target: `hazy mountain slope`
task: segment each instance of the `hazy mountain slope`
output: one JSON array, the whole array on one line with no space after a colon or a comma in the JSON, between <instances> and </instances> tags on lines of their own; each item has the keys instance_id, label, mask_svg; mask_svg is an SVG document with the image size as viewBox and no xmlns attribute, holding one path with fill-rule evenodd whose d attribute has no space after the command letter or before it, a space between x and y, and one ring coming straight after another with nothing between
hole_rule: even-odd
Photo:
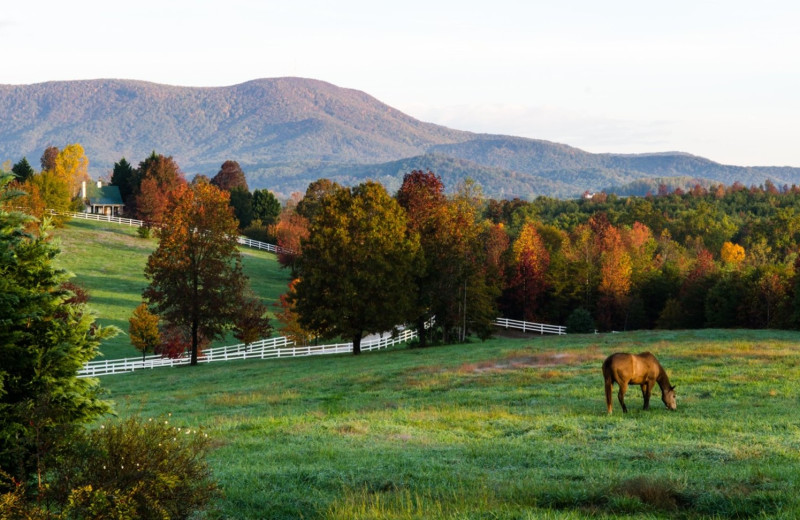
<instances>
[{"instance_id":1,"label":"hazy mountain slope","mask_svg":"<svg viewBox=\"0 0 800 520\"><path fill-rule=\"evenodd\" d=\"M0 86L0 157L17 159L25 154L34 162L46 146L80 142L86 150L94 170L107 170L122 156L136 162L154 150L174 156L185 171L193 173L216 173L206 169L211 165L217 168L225 159L235 159L244 164L288 161L381 162L424 153L428 145L466 139L470 134L418 121L356 90L344 89L319 81L295 78L281 78L255 81L229 87L209 88L176 87L135 81L103 80L47 83L25 86Z\"/></svg>"},{"instance_id":2,"label":"hazy mountain slope","mask_svg":"<svg viewBox=\"0 0 800 520\"><path fill-rule=\"evenodd\" d=\"M469 133L419 121L392 108L365 93L315 80L299 78L259 79L234 86L209 88L178 87L128 80L93 80L21 85L0 85L0 161L25 157L36 167L45 147L81 142L90 160L90 173L96 177L108 172L122 156L135 165L153 151L173 156L189 176L198 173L213 176L226 159L238 160L249 177L251 188L267 187L287 196L292 191L303 191L309 182L325 175L346 183L372 178L385 182L391 190L412 169L430 169L442 176L449 190L467 175L480 182L486 196L530 198L542 194L567 197L655 177L691 177L726 183L762 184L767 177L777 184L800 184L800 168L750 168L723 165L684 153L668 153L633 155L589 153L567 145L518 137Z\"/></svg>"},{"instance_id":3,"label":"hazy mountain slope","mask_svg":"<svg viewBox=\"0 0 800 520\"><path fill-rule=\"evenodd\" d=\"M487 195L499 198L512 198L523 192L528 197L540 195L572 197L575 190L573 185L539 176L481 165L477 163L440 154L426 154L378 164L342 164L320 163L287 164L259 167L248 173L248 181L251 186L266 186L285 195L295 191L303 192L309 183L323 176L344 185L351 185L368 180L380 181L392 193L400 187L404 175L414 170L433 171L440 175L449 192L455 190L461 182L469 178L480 184Z\"/></svg>"}]
</instances>

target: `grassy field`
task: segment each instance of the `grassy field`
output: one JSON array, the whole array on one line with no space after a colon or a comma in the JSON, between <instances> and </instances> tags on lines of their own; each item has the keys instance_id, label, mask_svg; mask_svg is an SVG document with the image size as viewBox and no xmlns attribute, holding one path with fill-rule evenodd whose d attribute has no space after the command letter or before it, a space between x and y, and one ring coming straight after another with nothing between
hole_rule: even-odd
<instances>
[{"instance_id":1,"label":"grassy field","mask_svg":"<svg viewBox=\"0 0 800 520\"><path fill-rule=\"evenodd\" d=\"M119 328L123 333L107 341L100 347L105 358L112 359L138 356L137 352L131 345L127 336L128 320L136 306L141 302L141 293L147 284L143 273L148 257L158 244L156 240L139 238L134 227L111 223L72 219L64 228L58 229L53 233L61 242L61 253L55 261L59 266L70 271L76 275L73 281L86 288L90 294L90 306L96 311L100 325L113 325ZM273 254L262 251L241 248L244 272L250 277L251 286L267 305L274 303L285 290L288 282L288 272L281 269ZM236 340L231 336L219 342L214 345L235 344Z\"/></svg>"},{"instance_id":2,"label":"grassy field","mask_svg":"<svg viewBox=\"0 0 800 520\"><path fill-rule=\"evenodd\" d=\"M140 372L101 379L120 415L164 416L181 425L204 428L216 441L211 462L224 494L211 518L437 519L706 518L799 518L800 510L800 421L797 382L800 378L800 332L707 330L690 332L656 332L493 340L461 346L393 350L362 355L242 362ZM678 392L678 411L665 410L657 387L650 412L641 411L642 395L634 386L627 395L630 413L606 415L600 366L605 356L616 351L652 351L666 368Z\"/></svg>"}]
</instances>

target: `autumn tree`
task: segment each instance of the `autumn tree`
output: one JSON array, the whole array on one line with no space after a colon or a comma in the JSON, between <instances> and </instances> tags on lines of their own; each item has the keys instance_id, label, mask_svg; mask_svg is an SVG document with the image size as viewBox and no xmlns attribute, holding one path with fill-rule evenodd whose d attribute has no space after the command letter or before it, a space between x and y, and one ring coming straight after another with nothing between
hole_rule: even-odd
<instances>
[{"instance_id":1,"label":"autumn tree","mask_svg":"<svg viewBox=\"0 0 800 520\"><path fill-rule=\"evenodd\" d=\"M247 292L242 295L242 300L238 310L234 319L234 337L241 341L247 346L263 338L269 337L272 331L267 307L251 292Z\"/></svg>"},{"instance_id":2,"label":"autumn tree","mask_svg":"<svg viewBox=\"0 0 800 520\"><path fill-rule=\"evenodd\" d=\"M159 319L157 315L151 313L145 303L141 303L134 311L129 321L129 335L131 343L134 347L142 353L143 363L148 352L155 352L161 343L161 335L159 329Z\"/></svg>"},{"instance_id":3,"label":"autumn tree","mask_svg":"<svg viewBox=\"0 0 800 520\"><path fill-rule=\"evenodd\" d=\"M219 171L209 182L223 191L232 191L235 189L241 189L249 192L249 189L244 172L237 161L229 160L223 163Z\"/></svg>"},{"instance_id":4,"label":"autumn tree","mask_svg":"<svg viewBox=\"0 0 800 520\"><path fill-rule=\"evenodd\" d=\"M304 328L300 323L300 318L296 310L295 301L294 297L299 279L295 278L290 281L287 292L281 295L278 302L272 304L279 309L275 315L278 320L282 325L280 329L281 333L290 338L297 343L301 345L307 345L317 334Z\"/></svg>"},{"instance_id":5,"label":"autumn tree","mask_svg":"<svg viewBox=\"0 0 800 520\"><path fill-rule=\"evenodd\" d=\"M404 176L403 182L396 196L399 204L406 212L409 231L419 237L420 245L419 263L414 273L416 294L415 299L416 316L414 322L419 339L419 345L423 348L427 346L427 327L435 312L434 303L439 288L435 282L438 277L438 270L441 266L437 262L437 253L441 247L444 220L443 214L447 201L444 191L444 185L440 177L429 171L415 170Z\"/></svg>"},{"instance_id":6,"label":"autumn tree","mask_svg":"<svg viewBox=\"0 0 800 520\"><path fill-rule=\"evenodd\" d=\"M745 249L741 246L727 241L723 243L720 254L721 260L727 265L734 268L739 266L745 259Z\"/></svg>"},{"instance_id":7,"label":"autumn tree","mask_svg":"<svg viewBox=\"0 0 800 520\"><path fill-rule=\"evenodd\" d=\"M190 343L192 365L197 363L198 351L203 338L210 339L220 337L233 326L242 303L247 280L242 271L241 260L237 247L238 227L229 204L228 194L209 184L190 185L183 183L170 193L167 208L171 222L158 230L159 245L148 259L144 274L149 283L143 294L153 312L158 315L170 326L175 327L184 333Z\"/></svg>"},{"instance_id":8,"label":"autumn tree","mask_svg":"<svg viewBox=\"0 0 800 520\"><path fill-rule=\"evenodd\" d=\"M326 178L322 178L309 184L303 197L297 204L295 209L296 213L308 220L312 220L318 211L322 201L327 196L336 193L342 188L339 184Z\"/></svg>"},{"instance_id":9,"label":"autumn tree","mask_svg":"<svg viewBox=\"0 0 800 520\"><path fill-rule=\"evenodd\" d=\"M546 274L550 263L550 257L542 239L538 232L534 223L529 222L524 225L520 234L513 246L513 261L512 274L508 290L523 320L534 321L540 318L539 309L544 303L543 299L547 288Z\"/></svg>"},{"instance_id":10,"label":"autumn tree","mask_svg":"<svg viewBox=\"0 0 800 520\"><path fill-rule=\"evenodd\" d=\"M50 171L55 170L56 164L56 159L60 151L57 147L53 146L48 146L44 151L40 159L41 171Z\"/></svg>"},{"instance_id":11,"label":"autumn tree","mask_svg":"<svg viewBox=\"0 0 800 520\"><path fill-rule=\"evenodd\" d=\"M150 156L140 163L135 175L133 183L132 211L136 217L152 225L158 226L163 220L169 197L173 191L183 187L186 183L184 176L174 159L154 152Z\"/></svg>"},{"instance_id":12,"label":"autumn tree","mask_svg":"<svg viewBox=\"0 0 800 520\"><path fill-rule=\"evenodd\" d=\"M343 336L353 339L353 354L359 354L361 341L364 334L387 331L409 319L412 310L414 289L413 273L419 245L416 236L407 233L405 212L380 184L368 182L350 189L340 188L321 197L310 223L310 235L303 245L303 253L296 265L300 280L295 287L296 308L303 327L330 336Z\"/></svg>"},{"instance_id":13,"label":"autumn tree","mask_svg":"<svg viewBox=\"0 0 800 520\"><path fill-rule=\"evenodd\" d=\"M70 194L69 182L63 177L58 175L54 170L45 170L40 173L33 176L26 184L32 187L28 191L31 197L36 197L41 201L41 205L45 208L59 212L66 212L70 211L72 198ZM56 224L60 224L62 218L57 218Z\"/></svg>"},{"instance_id":14,"label":"autumn tree","mask_svg":"<svg viewBox=\"0 0 800 520\"><path fill-rule=\"evenodd\" d=\"M302 254L302 247L303 241L307 239L309 235L309 221L297 212L293 206L288 205L281 212L275 230L276 239L278 248L277 254L279 263L284 267L288 267L294 271L297 262Z\"/></svg>"},{"instance_id":15,"label":"autumn tree","mask_svg":"<svg viewBox=\"0 0 800 520\"><path fill-rule=\"evenodd\" d=\"M497 316L496 299L500 293L501 280L490 280L487 276L486 258L487 252L482 226L479 220L481 198L476 186L471 181L460 186L455 196L449 199L437 217L440 243L432 258L437 272L430 277L435 293L432 310L436 318L436 326L441 332L443 342L465 341L468 334L475 332L480 338L485 339L491 335L493 323Z\"/></svg>"},{"instance_id":16,"label":"autumn tree","mask_svg":"<svg viewBox=\"0 0 800 520\"><path fill-rule=\"evenodd\" d=\"M91 180L88 173L89 161L82 146L77 143L67 145L63 150L61 150L55 158L55 164L53 170L57 176L64 180L67 184L69 192L71 198L79 195L82 183Z\"/></svg>"},{"instance_id":17,"label":"autumn tree","mask_svg":"<svg viewBox=\"0 0 800 520\"><path fill-rule=\"evenodd\" d=\"M610 329L616 327L625 328L625 317L631 286L632 265L630 256L626 249L619 229L610 225L603 228L599 237L600 249L600 282L598 287L599 299L599 305L598 314L604 326Z\"/></svg>"}]
</instances>

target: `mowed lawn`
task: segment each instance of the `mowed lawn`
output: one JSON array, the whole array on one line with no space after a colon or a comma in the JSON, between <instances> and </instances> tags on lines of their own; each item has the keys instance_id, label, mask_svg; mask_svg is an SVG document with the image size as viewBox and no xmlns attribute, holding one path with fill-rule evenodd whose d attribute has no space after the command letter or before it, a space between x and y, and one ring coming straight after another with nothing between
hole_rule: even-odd
<instances>
[{"instance_id":1,"label":"mowed lawn","mask_svg":"<svg viewBox=\"0 0 800 520\"><path fill-rule=\"evenodd\" d=\"M216 442L210 461L223 493L210 518L448 519L629 518L800 518L800 412L797 383L800 378L800 332L704 330L504 339L420 350L403 348L360 355L236 362L153 370L101 378L120 415L158 416L182 426L203 428ZM606 415L601 364L605 357L615 351L651 351L659 358L677 387L678 411L666 411L655 388L651 411L642 411L641 391L632 386L626 401L631 412L624 416L615 398L613 416Z\"/></svg>"},{"instance_id":2,"label":"mowed lawn","mask_svg":"<svg viewBox=\"0 0 800 520\"><path fill-rule=\"evenodd\" d=\"M60 242L61 254L56 257L56 265L76 274L72 281L87 289L90 295L89 305L96 312L99 324L116 326L123 332L104 343L100 348L105 359L135 357L139 354L131 345L127 335L128 321L133 311L142 301L141 294L147 283L144 277L144 269L148 257L157 246L157 240L138 238L137 228L119 224L72 219L63 228L55 230L53 234ZM264 303L271 306L287 288L289 272L280 268L273 253L240 247L245 274L250 278L251 287ZM224 340L215 342L214 346L239 343L230 335ZM278 327L278 323L273 320L273 326Z\"/></svg>"}]
</instances>

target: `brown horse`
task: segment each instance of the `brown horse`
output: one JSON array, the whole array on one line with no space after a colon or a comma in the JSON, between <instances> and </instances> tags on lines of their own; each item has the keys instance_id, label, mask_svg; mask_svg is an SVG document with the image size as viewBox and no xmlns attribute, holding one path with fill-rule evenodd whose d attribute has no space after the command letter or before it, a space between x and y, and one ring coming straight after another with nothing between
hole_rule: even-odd
<instances>
[{"instance_id":1,"label":"brown horse","mask_svg":"<svg viewBox=\"0 0 800 520\"><path fill-rule=\"evenodd\" d=\"M671 386L666 372L656 358L649 352L636 355L627 353L614 353L603 362L602 369L605 381L605 391L608 413L612 414L612 389L614 381L619 385L618 398L624 413L627 413L627 408L624 402L624 396L629 384L641 385L644 402L644 410L649 409L649 402L654 383L658 383L662 392L662 400L669 410L676 410L675 386Z\"/></svg>"}]
</instances>

